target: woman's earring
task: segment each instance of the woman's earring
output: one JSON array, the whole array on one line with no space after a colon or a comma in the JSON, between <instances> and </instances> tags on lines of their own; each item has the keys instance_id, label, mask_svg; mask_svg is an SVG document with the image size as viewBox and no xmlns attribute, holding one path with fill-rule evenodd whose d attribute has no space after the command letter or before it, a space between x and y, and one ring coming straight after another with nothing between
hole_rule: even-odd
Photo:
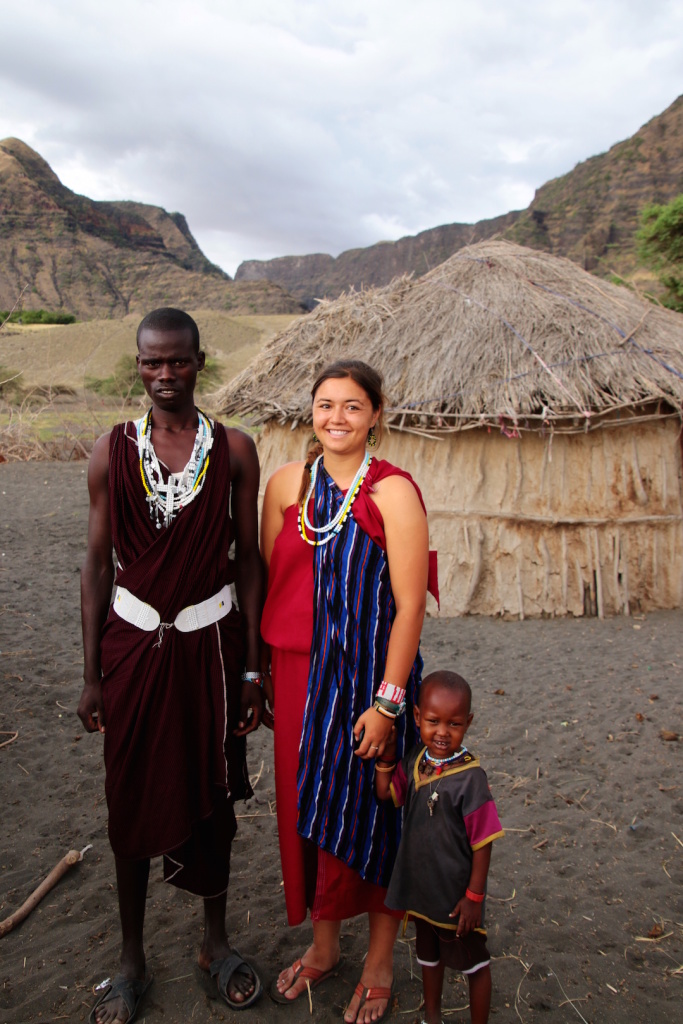
<instances>
[{"instance_id":1,"label":"woman's earring","mask_svg":"<svg viewBox=\"0 0 683 1024\"><path fill-rule=\"evenodd\" d=\"M318 444L320 443L318 438L314 431L312 437L312 441L314 444Z\"/></svg>"},{"instance_id":2,"label":"woman's earring","mask_svg":"<svg viewBox=\"0 0 683 1024\"><path fill-rule=\"evenodd\" d=\"M378 440L373 427L371 427L368 433L366 444L367 448L374 450L377 446Z\"/></svg>"}]
</instances>

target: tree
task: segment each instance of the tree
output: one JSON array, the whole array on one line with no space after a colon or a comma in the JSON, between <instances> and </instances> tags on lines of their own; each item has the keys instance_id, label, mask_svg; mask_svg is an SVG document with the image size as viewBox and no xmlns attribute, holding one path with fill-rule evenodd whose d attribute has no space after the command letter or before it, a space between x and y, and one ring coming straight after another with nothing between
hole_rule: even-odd
<instances>
[{"instance_id":1,"label":"tree","mask_svg":"<svg viewBox=\"0 0 683 1024\"><path fill-rule=\"evenodd\" d=\"M643 210L641 216L641 227L637 233L638 251L639 257L656 271L659 281L666 291L661 301L665 306L683 312L683 193L666 205L652 204Z\"/></svg>"}]
</instances>

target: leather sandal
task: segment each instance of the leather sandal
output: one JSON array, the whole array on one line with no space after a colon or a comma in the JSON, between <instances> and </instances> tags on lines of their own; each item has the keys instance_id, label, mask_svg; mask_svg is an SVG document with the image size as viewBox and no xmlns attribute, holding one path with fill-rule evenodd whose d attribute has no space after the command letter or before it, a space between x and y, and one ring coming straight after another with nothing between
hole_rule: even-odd
<instances>
[{"instance_id":1,"label":"leather sandal","mask_svg":"<svg viewBox=\"0 0 683 1024\"><path fill-rule=\"evenodd\" d=\"M304 979L309 983L311 991L325 980L337 972L339 966L339 962L330 969L326 971L304 965L302 959L298 959L292 966L294 976L291 983L285 992L290 990L299 979ZM293 1003L301 996L307 992L308 985L295 996L289 999L277 987L277 978L270 985L269 994L274 1002L283 1005Z\"/></svg>"}]
</instances>

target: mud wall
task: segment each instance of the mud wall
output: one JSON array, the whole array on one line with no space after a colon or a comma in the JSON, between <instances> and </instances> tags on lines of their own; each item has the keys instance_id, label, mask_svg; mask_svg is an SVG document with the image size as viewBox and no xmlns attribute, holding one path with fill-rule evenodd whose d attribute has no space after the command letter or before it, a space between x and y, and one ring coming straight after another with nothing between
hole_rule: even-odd
<instances>
[{"instance_id":1,"label":"mud wall","mask_svg":"<svg viewBox=\"0 0 683 1024\"><path fill-rule=\"evenodd\" d=\"M674 418L621 426L609 426L584 434L526 434L516 439L482 429L461 432L443 441L393 431L383 442L377 454L409 471L420 485L428 509L431 545L438 550L442 615L480 614L525 617L548 615L606 615L680 606L683 595L683 522L680 424ZM264 482L278 465L303 457L311 428L291 428L268 424L258 440Z\"/></svg>"}]
</instances>

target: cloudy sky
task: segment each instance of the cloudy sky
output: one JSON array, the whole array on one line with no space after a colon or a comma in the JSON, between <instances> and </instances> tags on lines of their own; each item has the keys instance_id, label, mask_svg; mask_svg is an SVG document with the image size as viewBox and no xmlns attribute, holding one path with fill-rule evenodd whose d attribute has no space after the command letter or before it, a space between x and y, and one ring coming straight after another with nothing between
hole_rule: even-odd
<instances>
[{"instance_id":1,"label":"cloudy sky","mask_svg":"<svg viewBox=\"0 0 683 1024\"><path fill-rule=\"evenodd\" d=\"M68 187L97 199L135 199L183 212L204 252L232 274L243 259L318 252L333 253L456 221L471 222L528 205L536 187L636 131L683 92L683 0L349 0L117 0L109 5L89 0L21 0L2 12L0 137L17 136L40 151Z\"/></svg>"}]
</instances>

